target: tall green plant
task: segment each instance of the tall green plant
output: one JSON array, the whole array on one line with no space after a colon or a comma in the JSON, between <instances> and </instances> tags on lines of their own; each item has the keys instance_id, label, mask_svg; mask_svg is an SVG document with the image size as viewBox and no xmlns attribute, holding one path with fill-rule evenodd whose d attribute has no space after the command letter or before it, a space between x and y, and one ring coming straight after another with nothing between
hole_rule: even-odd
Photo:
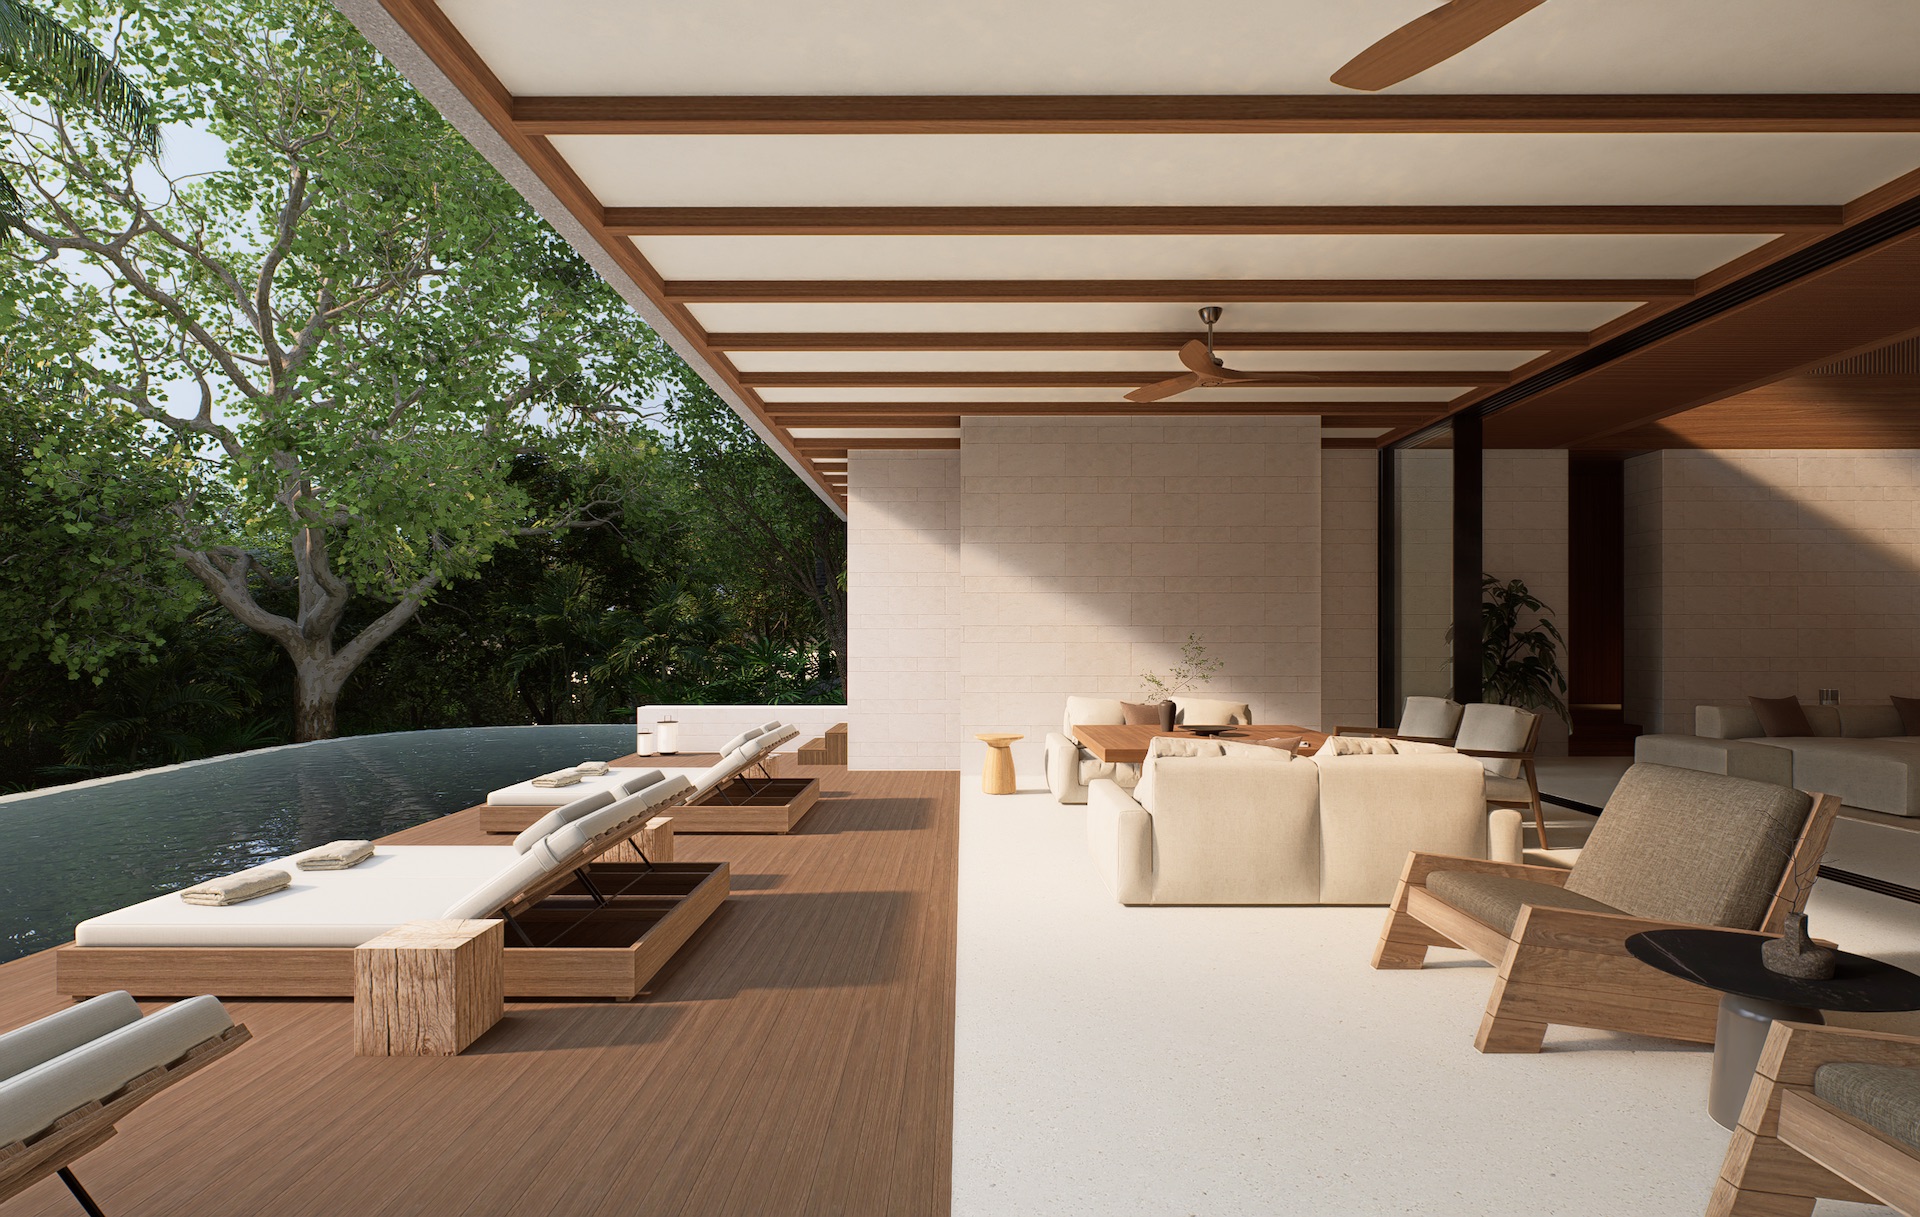
<instances>
[{"instance_id":1,"label":"tall green plant","mask_svg":"<svg viewBox=\"0 0 1920 1217\"><path fill-rule=\"evenodd\" d=\"M1482 633L1483 700L1539 711L1549 710L1566 722L1570 718L1564 698L1567 685L1559 664L1559 654L1566 644L1550 617L1551 608L1532 594L1523 580L1517 578L1504 582L1483 572ZM1523 615L1532 617L1530 626L1523 622Z\"/></svg>"}]
</instances>

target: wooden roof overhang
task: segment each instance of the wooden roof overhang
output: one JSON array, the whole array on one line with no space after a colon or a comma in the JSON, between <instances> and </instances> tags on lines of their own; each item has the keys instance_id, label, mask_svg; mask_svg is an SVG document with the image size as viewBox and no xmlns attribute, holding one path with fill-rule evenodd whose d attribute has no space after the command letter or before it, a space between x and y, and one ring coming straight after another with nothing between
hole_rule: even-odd
<instances>
[{"instance_id":1,"label":"wooden roof overhang","mask_svg":"<svg viewBox=\"0 0 1920 1217\"><path fill-rule=\"evenodd\" d=\"M1920 10L1866 0L1632 0L1544 5L1462 55L1381 95L1350 94L1326 82L1333 68L1432 0L1332 5L1313 0L1222 0L1199 27L1142 0L987 0L959 9L926 9L878 0L716 0L667 13L593 0L529 10L512 0L336 0L366 32L824 498L843 507L850 450L955 447L964 415L1278 414L1319 416L1324 444L1370 447L1403 439L1462 409L1487 412L1490 444L1601 447L1675 413L1918 329L1898 291L1920 179ZM1227 307L1218 346L1233 367L1294 375L1284 384L1198 390L1142 407L1123 393L1181 370L1175 355L1210 303Z\"/></svg>"}]
</instances>

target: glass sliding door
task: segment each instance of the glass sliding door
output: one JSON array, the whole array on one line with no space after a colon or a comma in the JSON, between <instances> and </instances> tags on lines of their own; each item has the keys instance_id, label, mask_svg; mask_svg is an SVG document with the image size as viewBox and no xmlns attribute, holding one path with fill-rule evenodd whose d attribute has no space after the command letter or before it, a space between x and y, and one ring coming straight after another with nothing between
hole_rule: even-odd
<instances>
[{"instance_id":1,"label":"glass sliding door","mask_svg":"<svg viewBox=\"0 0 1920 1217\"><path fill-rule=\"evenodd\" d=\"M1393 671L1392 700L1381 708L1382 723L1397 723L1401 701L1412 695L1447 696L1451 688L1453 675L1447 633L1454 620L1454 466L1450 435L1440 435L1426 446L1395 449L1392 454L1393 598Z\"/></svg>"}]
</instances>

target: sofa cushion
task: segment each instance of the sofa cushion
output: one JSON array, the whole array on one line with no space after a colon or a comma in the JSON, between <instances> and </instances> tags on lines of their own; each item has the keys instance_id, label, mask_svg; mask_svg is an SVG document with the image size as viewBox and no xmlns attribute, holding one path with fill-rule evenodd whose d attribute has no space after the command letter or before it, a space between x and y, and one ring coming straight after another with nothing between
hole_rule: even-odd
<instances>
[{"instance_id":1,"label":"sofa cushion","mask_svg":"<svg viewBox=\"0 0 1920 1217\"><path fill-rule=\"evenodd\" d=\"M1523 777L1508 778L1489 774L1484 778L1484 796L1486 800L1494 802L1524 803L1531 804L1534 797Z\"/></svg>"},{"instance_id":2,"label":"sofa cushion","mask_svg":"<svg viewBox=\"0 0 1920 1217\"><path fill-rule=\"evenodd\" d=\"M1382 737L1364 736L1336 736L1328 737L1315 754L1315 758L1339 756L1374 755L1394 755L1396 751L1393 741Z\"/></svg>"},{"instance_id":3,"label":"sofa cushion","mask_svg":"<svg viewBox=\"0 0 1920 1217\"><path fill-rule=\"evenodd\" d=\"M1511 934L1521 909L1526 904L1600 913L1617 913L1622 911L1595 899L1551 884L1510 876L1461 871L1439 871L1429 875L1426 886L1431 893L1455 908L1504 933Z\"/></svg>"},{"instance_id":4,"label":"sofa cushion","mask_svg":"<svg viewBox=\"0 0 1920 1217\"><path fill-rule=\"evenodd\" d=\"M1803 790L1834 794L1848 805L1901 816L1920 816L1920 747L1898 737L1887 739L1840 739L1816 737L1767 741L1793 753L1793 784Z\"/></svg>"},{"instance_id":5,"label":"sofa cushion","mask_svg":"<svg viewBox=\"0 0 1920 1217\"><path fill-rule=\"evenodd\" d=\"M1850 1116L1907 1145L1920 1149L1920 1069L1850 1062L1823 1065L1814 1072L1814 1092L1817 1097Z\"/></svg>"},{"instance_id":6,"label":"sofa cushion","mask_svg":"<svg viewBox=\"0 0 1920 1217\"><path fill-rule=\"evenodd\" d=\"M1163 758L1220 757L1225 755L1223 742L1213 740L1177 737L1156 737L1149 742L1146 758L1142 764L1134 768L1136 774L1133 790L1135 800L1148 810L1152 811L1156 784L1153 779L1156 762Z\"/></svg>"},{"instance_id":7,"label":"sofa cushion","mask_svg":"<svg viewBox=\"0 0 1920 1217\"><path fill-rule=\"evenodd\" d=\"M1077 776L1081 786L1090 786L1093 781L1103 778L1114 781L1125 789L1132 789L1140 781L1143 767L1137 763L1109 762L1101 761L1082 751L1078 764Z\"/></svg>"},{"instance_id":8,"label":"sofa cushion","mask_svg":"<svg viewBox=\"0 0 1920 1217\"><path fill-rule=\"evenodd\" d=\"M1899 731L1885 733L1891 735L1911 736L1920 735L1920 698L1906 698L1892 695L1890 700L1899 722Z\"/></svg>"},{"instance_id":9,"label":"sofa cushion","mask_svg":"<svg viewBox=\"0 0 1920 1217\"><path fill-rule=\"evenodd\" d=\"M1074 725L1119 725L1125 722L1123 703L1117 699L1069 696L1066 701L1063 717L1062 733L1072 738Z\"/></svg>"},{"instance_id":10,"label":"sofa cushion","mask_svg":"<svg viewBox=\"0 0 1920 1217\"><path fill-rule=\"evenodd\" d=\"M1293 761L1298 742L1297 737L1288 748L1274 747L1275 742L1286 745L1287 741L1244 741L1222 740L1216 741L1222 755L1232 757L1243 757L1271 762L1284 763Z\"/></svg>"},{"instance_id":11,"label":"sofa cushion","mask_svg":"<svg viewBox=\"0 0 1920 1217\"><path fill-rule=\"evenodd\" d=\"M1635 740L1634 755L1637 761L1746 778L1783 786L1794 785L1792 751L1777 741L1709 737L1697 735L1641 735Z\"/></svg>"},{"instance_id":12,"label":"sofa cushion","mask_svg":"<svg viewBox=\"0 0 1920 1217\"><path fill-rule=\"evenodd\" d=\"M1567 882L1567 889L1635 916L1657 920L1751 930L1759 928L1812 805L1811 797L1798 790L1714 774L1636 762L1623 777L1598 820Z\"/></svg>"},{"instance_id":13,"label":"sofa cushion","mask_svg":"<svg viewBox=\"0 0 1920 1217\"><path fill-rule=\"evenodd\" d=\"M1895 737L1906 733L1899 713L1893 704L1852 704L1833 707L1839 716L1842 737L1860 739Z\"/></svg>"},{"instance_id":14,"label":"sofa cushion","mask_svg":"<svg viewBox=\"0 0 1920 1217\"><path fill-rule=\"evenodd\" d=\"M1160 721L1160 706L1156 703L1136 703L1121 701L1123 721L1126 725L1145 725L1158 727Z\"/></svg>"},{"instance_id":15,"label":"sofa cushion","mask_svg":"<svg viewBox=\"0 0 1920 1217\"><path fill-rule=\"evenodd\" d=\"M1742 705L1699 704L1695 708L1695 735L1711 739L1752 739L1766 735L1758 718L1750 706Z\"/></svg>"},{"instance_id":16,"label":"sofa cushion","mask_svg":"<svg viewBox=\"0 0 1920 1217\"><path fill-rule=\"evenodd\" d=\"M1224 700L1177 696L1172 699L1176 708L1176 721L1183 724L1210 725L1247 724L1253 722L1248 704Z\"/></svg>"},{"instance_id":17,"label":"sofa cushion","mask_svg":"<svg viewBox=\"0 0 1920 1217\"><path fill-rule=\"evenodd\" d=\"M1796 697L1766 698L1748 696L1748 703L1761 725L1763 733L1769 737L1809 737L1815 734L1803 707Z\"/></svg>"}]
</instances>

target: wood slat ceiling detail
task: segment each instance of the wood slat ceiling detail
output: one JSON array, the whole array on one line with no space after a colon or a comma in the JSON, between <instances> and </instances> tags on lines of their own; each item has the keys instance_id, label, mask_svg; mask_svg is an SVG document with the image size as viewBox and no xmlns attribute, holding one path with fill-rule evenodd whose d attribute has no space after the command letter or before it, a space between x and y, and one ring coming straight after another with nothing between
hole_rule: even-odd
<instances>
[{"instance_id":1,"label":"wood slat ceiling detail","mask_svg":"<svg viewBox=\"0 0 1920 1217\"><path fill-rule=\"evenodd\" d=\"M434 0L377 0L408 41L422 52L660 313L672 341L839 505L843 479L813 462L859 449L958 447L948 432L967 414L1315 414L1332 428L1393 427L1378 440L1329 435L1327 445L1373 447L1532 383L1530 379L1920 195L1920 144L1894 143L1920 132L1920 93L1744 92L1278 94L1107 96L801 95L515 96ZM1886 332L1855 314L1884 295L1864 289L1834 316L1772 347L1715 354L1698 342L1654 344L1690 353L1694 371L1642 353L1632 374L1591 370L1489 418L1489 440L1512 444L1589 443L1701 404L1701 394L1727 391L1728 359L1753 361L1752 384L1790 372L1784 358L1828 359ZM1348 197L1312 197L1318 179L1303 178L1306 201L1231 197L1246 159L1222 158L1220 183L1155 179L1151 156L1115 176L1060 169L1129 145L1085 141L1169 137L1344 141L1336 164L1351 168ZM1436 389L1430 402L1254 401L1202 391L1139 408L1123 392L1181 371L1175 352L1200 331L1191 310L1211 303L1256 313L1240 331L1229 308L1221 350L1331 352L1325 367L1281 375L1293 387ZM1018 157L976 161L998 175L985 185L943 161L943 143L887 180L753 158L850 147L844 138L1080 140L1023 182ZM1493 175L1513 197L1459 197L1462 183L1423 192L1373 139L1561 140L1515 146ZM1727 141L1790 139L1780 153L1692 183L1648 180L1635 168L1595 175L1590 157L1652 156L1656 136L1736 159L1761 146ZM1143 371L994 368L987 358L915 370L916 352L1157 352L1165 362ZM901 389L1113 389L1114 401L783 401L820 389ZM910 260L869 243L840 279L783 272L778 242L922 242ZM1139 242L1215 242L1184 278L1139 274ZM1485 369L1372 365L1363 352L1489 352ZM639 177L614 162L623 140L676 140L666 166ZM791 428L927 430L920 438L793 437ZM1017 241L1082 242L1070 258L1017 262ZM1778 319L1739 332L1711 323L1694 328L1745 344L1766 341ZM894 352L883 365L832 370L834 352ZM1307 247L1232 243L1313 241L1314 272L1289 274ZM1588 329L1567 328L1572 306L1603 306ZM813 326L839 306L866 310L848 324ZM880 311L895 305L932 310L895 326ZM1025 309L1019 324L992 324L994 310ZM1031 326L1035 305L1057 306L1052 324ZM1154 309L1150 317L1099 314L1118 305ZM1540 247L1516 264L1518 241L1564 243ZM700 260L725 246L724 274ZM505 61L516 48L496 37L491 53ZM1654 366L1673 372L1671 384L1650 384ZM1271 144L1276 165L1297 145ZM338 0L350 14L375 0Z\"/></svg>"}]
</instances>

